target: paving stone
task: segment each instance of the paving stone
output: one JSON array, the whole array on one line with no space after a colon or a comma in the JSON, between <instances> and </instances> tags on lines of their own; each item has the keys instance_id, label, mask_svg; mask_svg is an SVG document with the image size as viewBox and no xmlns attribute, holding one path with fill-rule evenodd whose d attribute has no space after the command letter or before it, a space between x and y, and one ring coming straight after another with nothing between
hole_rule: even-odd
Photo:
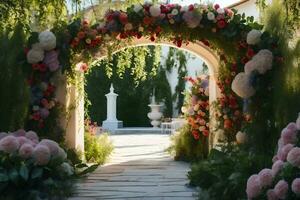
<instances>
[{"instance_id":1,"label":"paving stone","mask_svg":"<svg viewBox=\"0 0 300 200\"><path fill-rule=\"evenodd\" d=\"M189 170L189 164L182 162L176 162L167 154L165 150L169 145L170 141L168 135L152 134L135 134L131 135L114 135L110 136L114 143L115 149L109 162L103 166L100 167L87 177L77 182L76 185L77 189L73 197L69 198L71 200L90 200L95 199L106 200L104 199L123 200L129 199L136 200L189 200L196 199L196 190L186 186L188 182L186 175Z\"/></svg>"}]
</instances>

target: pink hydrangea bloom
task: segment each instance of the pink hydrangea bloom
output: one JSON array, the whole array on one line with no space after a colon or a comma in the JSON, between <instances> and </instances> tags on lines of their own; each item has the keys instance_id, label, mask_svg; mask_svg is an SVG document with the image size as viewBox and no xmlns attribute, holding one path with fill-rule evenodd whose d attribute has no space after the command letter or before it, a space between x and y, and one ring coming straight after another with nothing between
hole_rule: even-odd
<instances>
[{"instance_id":1,"label":"pink hydrangea bloom","mask_svg":"<svg viewBox=\"0 0 300 200\"><path fill-rule=\"evenodd\" d=\"M278 149L281 149L284 145L283 139L281 137L278 141Z\"/></svg>"},{"instance_id":2,"label":"pink hydrangea bloom","mask_svg":"<svg viewBox=\"0 0 300 200\"><path fill-rule=\"evenodd\" d=\"M292 188L292 190L295 194L300 195L300 178L295 178L297 179L294 179L291 186Z\"/></svg>"},{"instance_id":3,"label":"pink hydrangea bloom","mask_svg":"<svg viewBox=\"0 0 300 200\"><path fill-rule=\"evenodd\" d=\"M12 134L17 137L24 136L25 136L26 132L24 129L20 129L16 131Z\"/></svg>"},{"instance_id":4,"label":"pink hydrangea bloom","mask_svg":"<svg viewBox=\"0 0 300 200\"><path fill-rule=\"evenodd\" d=\"M272 173L273 177L275 177L283 167L284 166L284 162L281 160L277 160L272 166Z\"/></svg>"},{"instance_id":5,"label":"pink hydrangea bloom","mask_svg":"<svg viewBox=\"0 0 300 200\"><path fill-rule=\"evenodd\" d=\"M261 187L271 186L270 185L272 184L273 178L272 170L270 169L264 169L260 171L258 175L259 177Z\"/></svg>"},{"instance_id":6,"label":"pink hydrangea bloom","mask_svg":"<svg viewBox=\"0 0 300 200\"><path fill-rule=\"evenodd\" d=\"M54 141L48 139L44 139L38 144L44 145L48 147L52 156L56 156L58 153L59 149L59 145Z\"/></svg>"},{"instance_id":7,"label":"pink hydrangea bloom","mask_svg":"<svg viewBox=\"0 0 300 200\"><path fill-rule=\"evenodd\" d=\"M287 156L287 160L291 165L296 167L300 167L300 148L298 147L294 147L294 148L290 150Z\"/></svg>"},{"instance_id":8,"label":"pink hydrangea bloom","mask_svg":"<svg viewBox=\"0 0 300 200\"><path fill-rule=\"evenodd\" d=\"M278 160L278 156L276 155L274 155L272 159L273 164L274 163Z\"/></svg>"},{"instance_id":9,"label":"pink hydrangea bloom","mask_svg":"<svg viewBox=\"0 0 300 200\"><path fill-rule=\"evenodd\" d=\"M281 139L282 137L283 144L290 144L288 143L295 144L297 141L297 137L296 132L290 129L286 128L284 128L281 133Z\"/></svg>"},{"instance_id":10,"label":"pink hydrangea bloom","mask_svg":"<svg viewBox=\"0 0 300 200\"><path fill-rule=\"evenodd\" d=\"M270 200L278 200L278 198L274 190L273 189L269 189L267 192L267 199Z\"/></svg>"},{"instance_id":11,"label":"pink hydrangea bloom","mask_svg":"<svg viewBox=\"0 0 300 200\"><path fill-rule=\"evenodd\" d=\"M250 176L247 182L247 186L246 191L248 198L251 199L257 197L261 192L261 187L260 180L258 175L254 175Z\"/></svg>"},{"instance_id":12,"label":"pink hydrangea bloom","mask_svg":"<svg viewBox=\"0 0 300 200\"><path fill-rule=\"evenodd\" d=\"M6 134L8 133L2 132L0 132L0 140L8 135Z\"/></svg>"},{"instance_id":13,"label":"pink hydrangea bloom","mask_svg":"<svg viewBox=\"0 0 300 200\"><path fill-rule=\"evenodd\" d=\"M30 131L26 132L26 137L32 141L38 141L39 139L37 135L34 131Z\"/></svg>"},{"instance_id":14,"label":"pink hydrangea bloom","mask_svg":"<svg viewBox=\"0 0 300 200\"><path fill-rule=\"evenodd\" d=\"M35 158L35 163L38 165L44 165L48 164L48 163L50 160L50 156L51 156L49 148L47 146L39 144L40 145L38 145L34 148L33 155L34 160Z\"/></svg>"},{"instance_id":15,"label":"pink hydrangea bloom","mask_svg":"<svg viewBox=\"0 0 300 200\"><path fill-rule=\"evenodd\" d=\"M285 161L287 156L289 152L293 147L293 145L291 144L287 144L285 145L280 149L279 150L277 154L278 158L283 161Z\"/></svg>"},{"instance_id":16,"label":"pink hydrangea bloom","mask_svg":"<svg viewBox=\"0 0 300 200\"><path fill-rule=\"evenodd\" d=\"M18 150L19 147L19 143L16 137L10 135L8 136L7 136L0 140L0 151L3 151L8 153L12 153Z\"/></svg>"},{"instance_id":17,"label":"pink hydrangea bloom","mask_svg":"<svg viewBox=\"0 0 300 200\"><path fill-rule=\"evenodd\" d=\"M296 123L292 122L288 124L286 128L294 132L296 132L297 131L297 127Z\"/></svg>"},{"instance_id":18,"label":"pink hydrangea bloom","mask_svg":"<svg viewBox=\"0 0 300 200\"><path fill-rule=\"evenodd\" d=\"M19 150L19 154L22 158L26 159L32 156L34 149L34 148L31 144L27 143L26 143L22 145Z\"/></svg>"},{"instance_id":19,"label":"pink hydrangea bloom","mask_svg":"<svg viewBox=\"0 0 300 200\"><path fill-rule=\"evenodd\" d=\"M275 185L274 189L276 196L280 199L285 199L286 195L288 191L288 187L289 187L287 182L283 180L281 180Z\"/></svg>"},{"instance_id":20,"label":"pink hydrangea bloom","mask_svg":"<svg viewBox=\"0 0 300 200\"><path fill-rule=\"evenodd\" d=\"M51 50L51 51L46 52L44 59L44 61L43 61L49 69L51 72L56 71L59 67L58 54L55 50Z\"/></svg>"},{"instance_id":21,"label":"pink hydrangea bloom","mask_svg":"<svg viewBox=\"0 0 300 200\"><path fill-rule=\"evenodd\" d=\"M23 144L31 142L30 140L23 136L19 136L21 137L17 137L17 139L19 143L20 146L24 145Z\"/></svg>"}]
</instances>

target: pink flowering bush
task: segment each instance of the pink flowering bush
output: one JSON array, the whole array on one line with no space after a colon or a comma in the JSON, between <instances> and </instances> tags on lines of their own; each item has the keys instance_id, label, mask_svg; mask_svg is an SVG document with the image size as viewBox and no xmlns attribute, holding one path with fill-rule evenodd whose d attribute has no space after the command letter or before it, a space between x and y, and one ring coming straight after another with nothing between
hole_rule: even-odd
<instances>
[{"instance_id":1,"label":"pink flowering bush","mask_svg":"<svg viewBox=\"0 0 300 200\"><path fill-rule=\"evenodd\" d=\"M298 126L293 122L287 125L281 132L281 136L278 141L278 146L276 152L277 152L273 158L273 164L271 169L264 169L256 175L250 176L248 180L247 185L246 191L248 199L259 200L261 199L274 200L284 199L289 200L300 199L300 135L300 131Z\"/></svg>"},{"instance_id":2,"label":"pink flowering bush","mask_svg":"<svg viewBox=\"0 0 300 200\"><path fill-rule=\"evenodd\" d=\"M74 164L69 161L66 153L55 141L44 139L40 141L39 138L35 132L31 131L18 130L18 131L11 133L1 133L0 142L0 199L42 199L56 196L65 195L68 189L72 188L72 180L74 176Z\"/></svg>"}]
</instances>

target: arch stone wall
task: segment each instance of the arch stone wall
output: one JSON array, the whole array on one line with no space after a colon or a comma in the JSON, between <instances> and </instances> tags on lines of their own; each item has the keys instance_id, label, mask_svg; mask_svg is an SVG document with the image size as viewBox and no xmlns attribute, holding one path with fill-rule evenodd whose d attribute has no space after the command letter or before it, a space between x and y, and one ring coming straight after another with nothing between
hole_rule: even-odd
<instances>
[{"instance_id":1,"label":"arch stone wall","mask_svg":"<svg viewBox=\"0 0 300 200\"><path fill-rule=\"evenodd\" d=\"M61 121L62 126L65 127L66 132L65 135L66 142L68 146L82 152L84 151L84 103L83 92L84 86L83 81L79 81L76 85L69 85L65 79L65 76L61 75L60 78L62 83L57 90L57 97L58 101L62 104L67 114L67 120L65 116ZM209 99L210 103L214 101L219 95L219 91L216 83L218 72L219 66L219 62L218 58L213 51L212 51L206 46L200 42L195 43L183 44L181 48L190 52L202 58L204 62L208 65L210 78L209 87L209 92L210 94ZM166 45L176 47L173 43L166 41L153 42L145 38L137 39L132 41L124 48L147 45ZM214 142L214 136L211 132L209 140L210 142L210 147L212 147ZM215 121L211 115L210 125L212 131L212 127ZM101 57L97 57L95 59L101 59Z\"/></svg>"}]
</instances>

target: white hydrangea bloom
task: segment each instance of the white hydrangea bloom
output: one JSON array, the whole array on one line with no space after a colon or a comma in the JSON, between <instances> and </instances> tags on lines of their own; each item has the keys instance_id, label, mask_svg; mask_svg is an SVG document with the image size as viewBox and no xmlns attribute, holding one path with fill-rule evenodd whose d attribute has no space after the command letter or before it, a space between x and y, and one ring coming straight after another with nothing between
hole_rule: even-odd
<instances>
[{"instance_id":1,"label":"white hydrangea bloom","mask_svg":"<svg viewBox=\"0 0 300 200\"><path fill-rule=\"evenodd\" d=\"M246 39L248 44L253 45L258 44L260 42L262 33L261 32L261 31L254 29L250 31L247 35L247 39Z\"/></svg>"},{"instance_id":2,"label":"white hydrangea bloom","mask_svg":"<svg viewBox=\"0 0 300 200\"><path fill-rule=\"evenodd\" d=\"M133 10L137 13L143 9L142 5L140 4L135 4L133 9L135 9Z\"/></svg>"},{"instance_id":3,"label":"white hydrangea bloom","mask_svg":"<svg viewBox=\"0 0 300 200\"><path fill-rule=\"evenodd\" d=\"M54 49L56 46L56 38L54 34L50 31L44 31L40 33L38 39L39 37L39 41L43 49L47 51Z\"/></svg>"},{"instance_id":4,"label":"white hydrangea bloom","mask_svg":"<svg viewBox=\"0 0 300 200\"><path fill-rule=\"evenodd\" d=\"M36 47L34 48L33 48L30 50L29 51L27 54L27 59L28 63L33 64L35 64L39 62L43 61L44 57L44 50L40 49Z\"/></svg>"},{"instance_id":5,"label":"white hydrangea bloom","mask_svg":"<svg viewBox=\"0 0 300 200\"><path fill-rule=\"evenodd\" d=\"M255 68L260 74L264 74L267 71L271 69L272 69L273 55L271 51L267 49L262 49L264 50L260 50L252 59L252 60L254 63Z\"/></svg>"},{"instance_id":6,"label":"white hydrangea bloom","mask_svg":"<svg viewBox=\"0 0 300 200\"><path fill-rule=\"evenodd\" d=\"M234 79L232 83L232 90L239 96L243 98L248 98L254 95L256 91L255 90L250 83L250 75L243 72L237 74Z\"/></svg>"},{"instance_id":7,"label":"white hydrangea bloom","mask_svg":"<svg viewBox=\"0 0 300 200\"><path fill-rule=\"evenodd\" d=\"M152 5L149 10L149 11L151 15L151 16L156 17L158 17L161 13L160 5L156 4L154 5Z\"/></svg>"},{"instance_id":8,"label":"white hydrangea bloom","mask_svg":"<svg viewBox=\"0 0 300 200\"><path fill-rule=\"evenodd\" d=\"M247 62L244 67L244 70L246 74L250 74L254 71L256 66L255 67L255 62L252 60L251 60Z\"/></svg>"},{"instance_id":9,"label":"white hydrangea bloom","mask_svg":"<svg viewBox=\"0 0 300 200\"><path fill-rule=\"evenodd\" d=\"M208 12L207 15L208 20L214 21L215 20L215 16L213 12Z\"/></svg>"},{"instance_id":10,"label":"white hydrangea bloom","mask_svg":"<svg viewBox=\"0 0 300 200\"><path fill-rule=\"evenodd\" d=\"M71 167L69 163L64 162L64 164L63 162L60 166L60 169L69 176L73 175L74 171L73 167Z\"/></svg>"}]
</instances>

